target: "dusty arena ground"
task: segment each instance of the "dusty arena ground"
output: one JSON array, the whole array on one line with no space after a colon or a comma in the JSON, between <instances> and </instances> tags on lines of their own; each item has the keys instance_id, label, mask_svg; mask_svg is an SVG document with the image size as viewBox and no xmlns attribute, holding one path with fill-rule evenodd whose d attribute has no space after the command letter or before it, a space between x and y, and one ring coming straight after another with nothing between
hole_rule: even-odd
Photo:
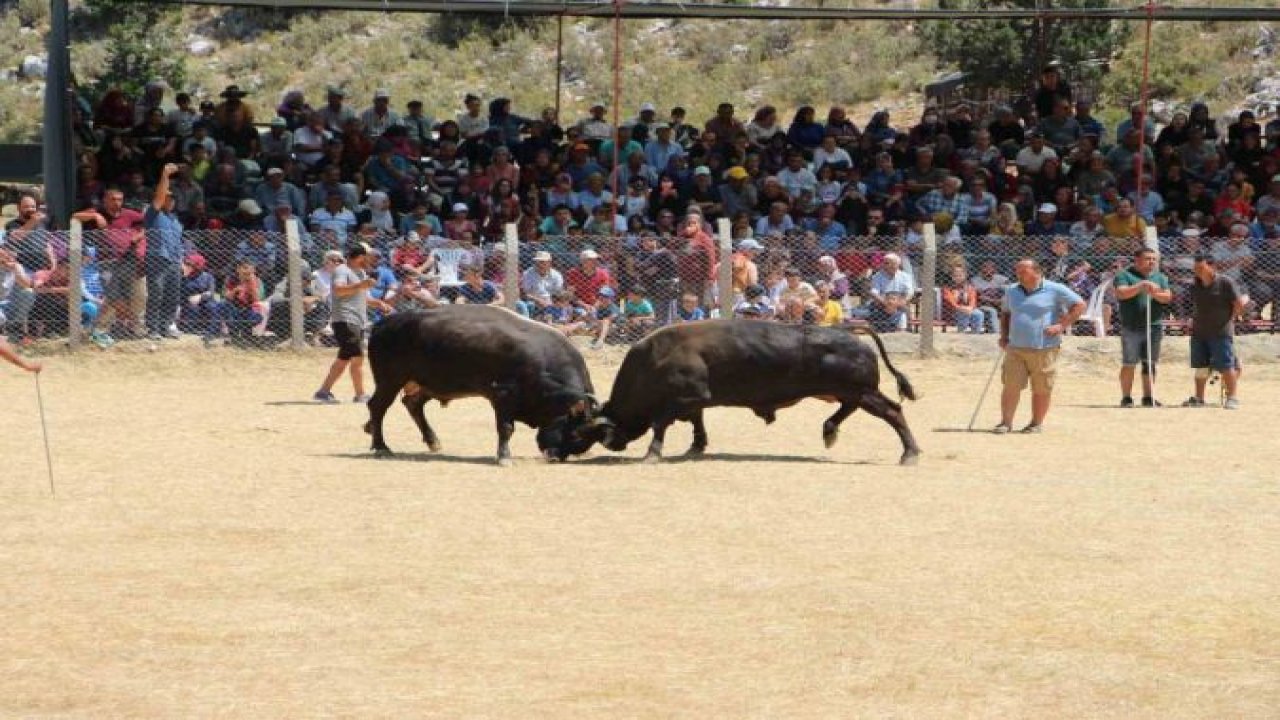
<instances>
[{"instance_id":1,"label":"dusty arena ground","mask_svg":"<svg viewBox=\"0 0 1280 720\"><path fill-rule=\"evenodd\" d=\"M487 406L472 401L429 410L446 446L443 457L427 457L399 407L389 417L389 442L402 454L385 462L367 456L363 406L319 407L306 402L330 355L166 349L157 355L119 350L52 357L42 381L55 457L57 496L49 498L32 379L6 367L0 374L0 566L0 717L857 718L1275 718L1280 711L1280 382L1271 338L1251 338L1242 410L1115 410L1114 347L1074 339L1046 434L1006 437L963 432L992 357L952 337L940 361L898 356L924 397L907 411L925 453L918 468L898 468L899 445L887 425L857 412L832 451L823 449L818 425L832 407L812 401L787 411L769 428L745 411L710 412L711 457L653 467L636 464L644 444L555 467L538 461L531 431L520 428L512 470L492 466L494 434ZM621 353L607 352L591 360L597 386L606 394ZM1185 398L1190 375L1173 359L1166 377L1165 399ZM667 447L679 453L689 441L687 426L673 432ZM979 424L994 425L994 388Z\"/></svg>"}]
</instances>

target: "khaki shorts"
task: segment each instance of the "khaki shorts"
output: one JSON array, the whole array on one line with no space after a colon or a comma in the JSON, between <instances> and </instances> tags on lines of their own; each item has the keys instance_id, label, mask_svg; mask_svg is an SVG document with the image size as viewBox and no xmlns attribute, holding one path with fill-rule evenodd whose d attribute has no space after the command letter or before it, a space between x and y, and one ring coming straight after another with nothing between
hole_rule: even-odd
<instances>
[{"instance_id":1,"label":"khaki shorts","mask_svg":"<svg viewBox=\"0 0 1280 720\"><path fill-rule=\"evenodd\" d=\"M1053 388L1056 371L1056 362L1059 352L1059 348L1039 349L1024 349L1011 347L1006 349L1001 381L1007 386L1013 385L1025 390L1029 380L1034 394L1049 394Z\"/></svg>"}]
</instances>

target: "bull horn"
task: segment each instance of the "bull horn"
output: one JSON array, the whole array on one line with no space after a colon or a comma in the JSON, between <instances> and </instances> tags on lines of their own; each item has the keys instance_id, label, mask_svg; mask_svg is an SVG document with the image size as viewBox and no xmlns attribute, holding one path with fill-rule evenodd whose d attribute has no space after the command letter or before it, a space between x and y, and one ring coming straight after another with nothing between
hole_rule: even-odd
<instances>
[{"instance_id":1,"label":"bull horn","mask_svg":"<svg viewBox=\"0 0 1280 720\"><path fill-rule=\"evenodd\" d=\"M602 427L611 429L616 427L616 424L609 418L602 416L597 416L591 420L591 427L596 428Z\"/></svg>"}]
</instances>

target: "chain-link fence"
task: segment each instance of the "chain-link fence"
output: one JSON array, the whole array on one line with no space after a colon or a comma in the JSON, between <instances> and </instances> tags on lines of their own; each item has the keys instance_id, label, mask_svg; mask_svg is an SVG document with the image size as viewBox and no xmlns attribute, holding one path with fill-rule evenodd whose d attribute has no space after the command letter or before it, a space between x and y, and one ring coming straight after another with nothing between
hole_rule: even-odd
<instances>
[{"instance_id":1,"label":"chain-link fence","mask_svg":"<svg viewBox=\"0 0 1280 720\"><path fill-rule=\"evenodd\" d=\"M1168 333L1184 332L1190 315L1194 257L1205 253L1251 297L1240 332L1272 332L1280 294L1280 236L1253 232L1213 238L1189 232L1140 239L1076 234L1018 237L938 235L929 226L902 236L824 236L816 232L731 241L726 227L676 234L564 235L521 241L512 225L503 241L468 245L433 237L372 234L360 238L380 254L371 296L383 302L370 312L373 323L389 312L415 311L454 301L499 304L595 344L632 343L659 326L719 316L749 317L796 323L868 325L881 332L920 332L922 350L931 350L932 332L995 333L1003 288L1015 281L1014 264L1024 257L1039 260L1047 278L1066 284L1089 302L1078 332L1106 335L1117 331L1119 316L1112 279L1143 245L1157 246L1175 297L1163 324ZM210 343L256 346L326 344L331 276L347 239L288 226L285 231L219 229L182 232L180 253L154 231L119 229L9 234L0 247L0 313L9 339L25 344L54 338L107 347L120 341L194 336Z\"/></svg>"}]
</instances>

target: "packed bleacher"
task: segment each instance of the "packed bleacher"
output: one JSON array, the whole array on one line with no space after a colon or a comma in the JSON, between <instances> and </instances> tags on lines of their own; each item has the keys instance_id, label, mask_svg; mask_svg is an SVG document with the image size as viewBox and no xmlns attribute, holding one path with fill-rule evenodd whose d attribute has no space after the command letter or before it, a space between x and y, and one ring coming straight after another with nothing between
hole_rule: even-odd
<instances>
[{"instance_id":1,"label":"packed bleacher","mask_svg":"<svg viewBox=\"0 0 1280 720\"><path fill-rule=\"evenodd\" d=\"M325 334L328 273L346 245L359 240L377 251L379 314L457 301L502 304L598 343L633 339L655 326L715 315L719 262L729 262L735 315L801 323L867 322L883 332L915 328L925 224L937 229L940 324L966 332L993 332L1001 294L1017 258L1039 258L1049 276L1096 300L1106 326L1112 321L1109 275L1124 267L1154 227L1165 269L1178 289L1190 285L1193 256L1211 252L1221 270L1248 287L1255 324L1269 323L1280 295L1280 118L1261 122L1247 111L1220 124L1200 102L1158 121L1138 106L1114 129L1096 119L1090 102L1076 98L1058 66L1048 66L1029 102L988 108L954 102L927 106L920 117L899 118L881 110L862 121L833 106L823 116L804 106L788 120L767 104L745 113L726 101L711 118L690 118L680 106L661 112L650 102L615 129L603 104L562 123L551 108L526 117L507 100L467 96L457 113L377 91L367 101L330 86L314 107L302 91L288 91L274 108L233 85L214 98L195 98L153 81L139 99L112 90L95 103L76 103L77 217L88 231L81 320L99 345L142 334L137 296L145 290L141 218L165 164L179 165L170 188L183 231L182 308L166 334L196 333L209 339L287 335L289 298L283 230L295 218L301 226L307 334L322 343ZM18 340L66 331L66 235L48 231L37 198L24 198L7 219L0 261L0 305L9 335ZM504 227L518 228L520 297L504 297ZM728 220L735 252L719 258L716 227ZM1179 299L1172 324L1187 313Z\"/></svg>"}]
</instances>

